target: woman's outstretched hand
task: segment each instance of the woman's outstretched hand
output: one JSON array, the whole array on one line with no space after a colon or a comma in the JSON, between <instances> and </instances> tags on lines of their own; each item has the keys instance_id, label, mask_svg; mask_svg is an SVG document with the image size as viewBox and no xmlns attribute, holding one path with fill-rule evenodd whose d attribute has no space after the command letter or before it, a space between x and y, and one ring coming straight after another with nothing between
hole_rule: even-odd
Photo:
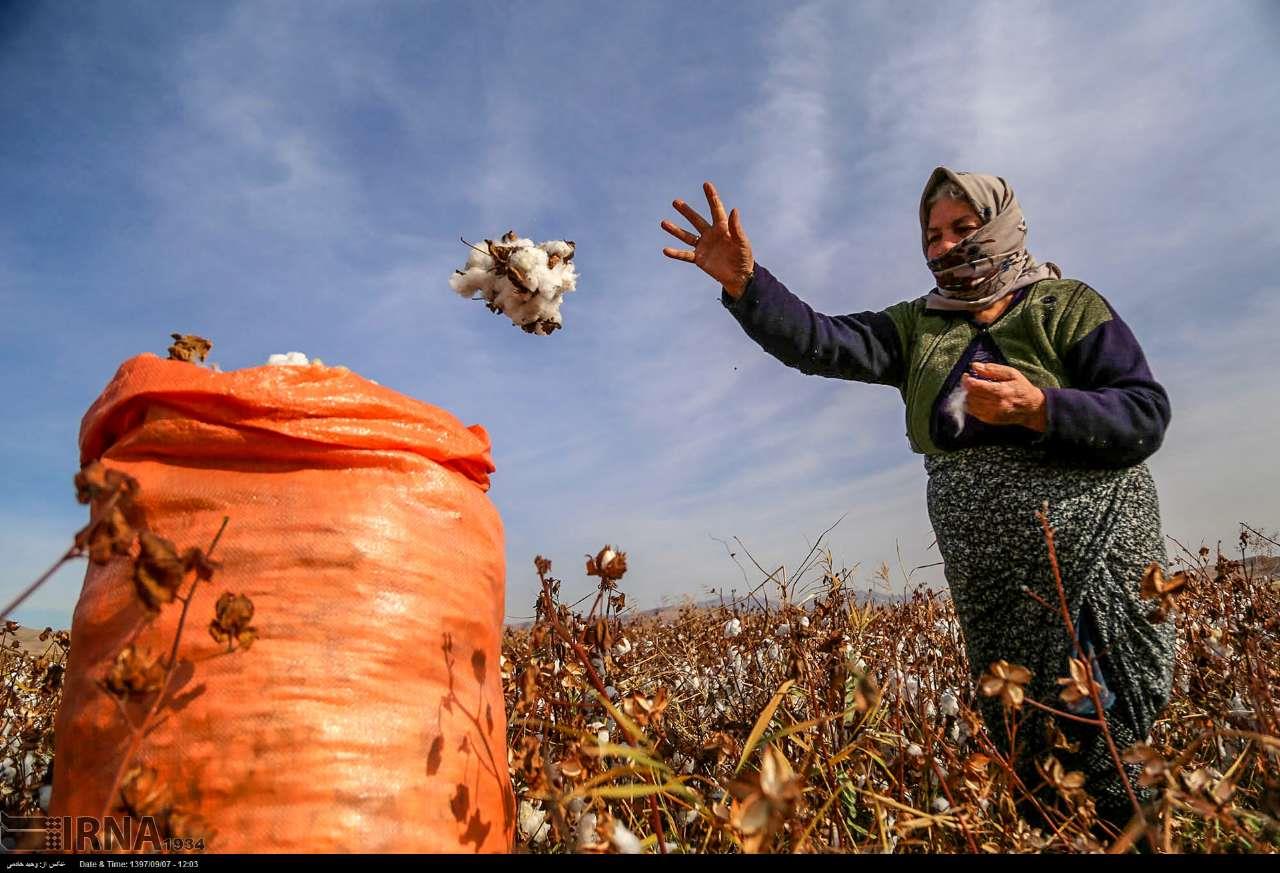
<instances>
[{"instance_id":1,"label":"woman's outstretched hand","mask_svg":"<svg viewBox=\"0 0 1280 873\"><path fill-rule=\"evenodd\" d=\"M668 247L662 250L667 257L693 263L718 282L730 296L736 299L743 294L754 267L754 260L750 243L744 231L736 207L728 216L712 183L706 181L704 188L711 214L711 222L706 221L682 200L673 200L673 207L691 223L695 231L691 233L666 220L661 222L661 227L679 240L694 247L692 251Z\"/></svg>"},{"instance_id":2,"label":"woman's outstretched hand","mask_svg":"<svg viewBox=\"0 0 1280 873\"><path fill-rule=\"evenodd\" d=\"M999 364L976 362L971 367L981 380L966 374L961 378L967 393L966 402L967 411L979 420L989 424L1002 425L1012 424L1020 425L1042 433L1048 430L1044 391L1034 385L1018 369Z\"/></svg>"}]
</instances>

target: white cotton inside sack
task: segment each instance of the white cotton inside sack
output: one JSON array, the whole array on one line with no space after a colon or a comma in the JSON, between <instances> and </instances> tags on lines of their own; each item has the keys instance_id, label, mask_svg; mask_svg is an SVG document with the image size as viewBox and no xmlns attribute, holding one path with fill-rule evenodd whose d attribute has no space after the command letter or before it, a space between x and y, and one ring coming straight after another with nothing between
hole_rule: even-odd
<instances>
[{"instance_id":1,"label":"white cotton inside sack","mask_svg":"<svg viewBox=\"0 0 1280 873\"><path fill-rule=\"evenodd\" d=\"M967 407L967 391L962 380L947 398L943 407L943 412L955 422L957 434L961 433L964 426Z\"/></svg>"},{"instance_id":2,"label":"white cotton inside sack","mask_svg":"<svg viewBox=\"0 0 1280 873\"><path fill-rule=\"evenodd\" d=\"M310 363L306 355L300 352L292 351L285 354L273 354L269 356L267 363L269 365L302 366L306 366Z\"/></svg>"}]
</instances>

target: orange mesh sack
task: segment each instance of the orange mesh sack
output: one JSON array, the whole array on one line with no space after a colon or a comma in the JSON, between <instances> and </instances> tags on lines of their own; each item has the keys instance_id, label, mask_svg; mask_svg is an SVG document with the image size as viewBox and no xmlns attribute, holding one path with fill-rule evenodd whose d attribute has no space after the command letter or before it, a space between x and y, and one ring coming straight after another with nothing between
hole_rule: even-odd
<instances>
[{"instance_id":1,"label":"orange mesh sack","mask_svg":"<svg viewBox=\"0 0 1280 873\"><path fill-rule=\"evenodd\" d=\"M152 622L136 591L129 557L90 567L74 614L70 661L57 720L52 816L119 815L121 784L136 765L152 783L131 783L154 809L168 810L174 832L205 826L214 852L509 852L516 818L508 773L499 656L504 610L504 559L502 521L487 495L492 466L489 437L481 426L463 427L451 414L376 385L342 368L269 366L227 373L144 354L126 362L82 420L81 462L96 460L136 478L147 528L177 546L207 549L226 515L230 521L214 552L216 575L194 588L168 688L146 734L132 732L101 682L130 641L141 655L169 656L183 604L166 604ZM258 638L248 649L230 651L209 632L216 602L225 591L249 597ZM146 715L154 695L125 704L135 725Z\"/></svg>"}]
</instances>

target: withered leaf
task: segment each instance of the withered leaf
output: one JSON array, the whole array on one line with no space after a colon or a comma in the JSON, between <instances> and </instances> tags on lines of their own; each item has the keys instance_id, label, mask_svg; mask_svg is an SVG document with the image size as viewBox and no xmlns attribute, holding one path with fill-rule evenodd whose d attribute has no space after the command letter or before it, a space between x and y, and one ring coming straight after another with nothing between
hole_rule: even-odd
<instances>
[{"instance_id":1,"label":"withered leaf","mask_svg":"<svg viewBox=\"0 0 1280 873\"><path fill-rule=\"evenodd\" d=\"M123 508L118 504L105 514L77 532L75 539L75 547L82 551L86 551L91 562L98 565L105 565L117 556L127 556L130 552L136 533L134 527L130 523Z\"/></svg>"},{"instance_id":2,"label":"withered leaf","mask_svg":"<svg viewBox=\"0 0 1280 873\"><path fill-rule=\"evenodd\" d=\"M140 553L135 562L133 578L138 595L150 611L155 612L162 606L173 601L185 575L184 564L170 541L148 531L139 534Z\"/></svg>"},{"instance_id":3,"label":"withered leaf","mask_svg":"<svg viewBox=\"0 0 1280 873\"><path fill-rule=\"evenodd\" d=\"M599 577L604 582L613 584L620 580L627 570L626 556L625 552L617 551L612 545L606 545L595 557L587 556L586 569L586 575Z\"/></svg>"},{"instance_id":4,"label":"withered leaf","mask_svg":"<svg viewBox=\"0 0 1280 873\"><path fill-rule=\"evenodd\" d=\"M164 818L172 807L172 799L168 786L163 783L155 769L147 766L134 766L124 778L121 789L121 799L125 810L138 817L149 816Z\"/></svg>"},{"instance_id":5,"label":"withered leaf","mask_svg":"<svg viewBox=\"0 0 1280 873\"><path fill-rule=\"evenodd\" d=\"M165 674L165 667L160 657L148 658L139 653L133 645L128 645L120 652L106 677L105 683L109 692L118 697L134 697L143 696L159 690Z\"/></svg>"},{"instance_id":6,"label":"withered leaf","mask_svg":"<svg viewBox=\"0 0 1280 873\"><path fill-rule=\"evenodd\" d=\"M1086 663L1080 658L1069 658L1070 677L1058 678L1057 683L1063 687L1059 697L1070 706L1091 698L1089 669Z\"/></svg>"},{"instance_id":7,"label":"withered leaf","mask_svg":"<svg viewBox=\"0 0 1280 873\"><path fill-rule=\"evenodd\" d=\"M248 649L257 638L257 629L248 625L254 614L254 607L251 599L242 594L234 595L225 591L219 598L215 606L216 618L210 622L209 631L211 636L217 643L226 643L232 639L243 649Z\"/></svg>"},{"instance_id":8,"label":"withered leaf","mask_svg":"<svg viewBox=\"0 0 1280 873\"><path fill-rule=\"evenodd\" d=\"M1006 706L1017 708L1021 706L1025 696L1024 686L1031 680L1031 673L1025 667L1002 660L992 663L981 678L979 684L982 695L989 697L1000 697Z\"/></svg>"},{"instance_id":9,"label":"withered leaf","mask_svg":"<svg viewBox=\"0 0 1280 873\"><path fill-rule=\"evenodd\" d=\"M200 548L190 547L183 553L182 558L184 569L188 571L194 571L200 581L209 581L212 577L219 564L206 556Z\"/></svg>"},{"instance_id":10,"label":"withered leaf","mask_svg":"<svg viewBox=\"0 0 1280 873\"><path fill-rule=\"evenodd\" d=\"M633 692L622 699L621 707L624 713L642 728L648 726L650 722L657 722L662 718L668 703L668 693L666 687L660 687L651 698L638 691Z\"/></svg>"},{"instance_id":11,"label":"withered leaf","mask_svg":"<svg viewBox=\"0 0 1280 873\"><path fill-rule=\"evenodd\" d=\"M187 335L174 333L170 335L174 341L168 350L169 360L175 360L187 362L204 362L213 344L207 339L194 335Z\"/></svg>"},{"instance_id":12,"label":"withered leaf","mask_svg":"<svg viewBox=\"0 0 1280 873\"><path fill-rule=\"evenodd\" d=\"M87 504L94 500L105 499L121 491L121 498L131 498L136 496L139 486L135 478L118 470L106 467L99 461L95 460L87 464L75 475L74 480L78 503Z\"/></svg>"},{"instance_id":13,"label":"withered leaf","mask_svg":"<svg viewBox=\"0 0 1280 873\"><path fill-rule=\"evenodd\" d=\"M1142 597L1149 599L1159 598L1176 593L1184 587L1187 581L1186 571L1180 571L1172 576L1166 577L1158 562L1152 562L1147 567L1142 577L1140 591Z\"/></svg>"}]
</instances>

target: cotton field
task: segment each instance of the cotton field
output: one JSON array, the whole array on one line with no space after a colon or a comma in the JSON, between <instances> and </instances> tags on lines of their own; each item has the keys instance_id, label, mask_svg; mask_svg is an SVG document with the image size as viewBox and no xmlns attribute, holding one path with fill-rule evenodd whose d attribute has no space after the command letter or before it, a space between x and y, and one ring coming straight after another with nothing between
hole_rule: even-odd
<instances>
[{"instance_id":1,"label":"cotton field","mask_svg":"<svg viewBox=\"0 0 1280 873\"><path fill-rule=\"evenodd\" d=\"M1280 844L1280 741L1275 718L1280 694L1280 586L1242 562L1188 554L1185 585L1169 615L1180 631L1174 698L1146 744L1125 751L1125 761L1143 766L1143 783L1164 791L1125 834L1109 832L1094 820L1092 802L1054 758L1041 763L1042 783L1022 786L982 725L952 603L946 596L920 590L896 605L871 605L846 571L809 565L808 582L714 605L691 605L656 616L629 613L619 579L600 578L592 609L577 612L560 602L561 581L542 557L536 563L543 587L532 626L507 631L503 672L510 712L510 763L520 808L518 850L540 852L904 852L1278 851ZM1047 823L1028 824L1015 805L1035 791Z\"/></svg>"},{"instance_id":2,"label":"cotton field","mask_svg":"<svg viewBox=\"0 0 1280 873\"><path fill-rule=\"evenodd\" d=\"M923 590L890 605L867 602L867 583L821 559L797 570L786 587L765 581L748 597L640 615L626 605L626 553L608 546L587 562L588 582L560 580L544 557L534 563L541 587L532 624L506 629L499 663L508 712L508 764L515 791L515 851L544 853L933 852L1280 852L1280 674L1280 584L1269 574L1279 565L1201 554L1184 556L1180 589L1159 602L1180 632L1172 701L1146 743L1124 751L1125 760L1142 766L1142 782L1162 792L1122 834L1100 831L1088 796L1053 757L1041 763L1042 783L1021 786L974 711L978 692L968 672L958 623L948 597ZM12 621L0 630L5 688L0 757L0 792L6 814L37 815L48 808L53 759L52 728L70 645L67 633L47 631L39 645L13 646L20 631ZM1031 824L1018 811L1029 790L1037 792L1046 822Z\"/></svg>"}]
</instances>

